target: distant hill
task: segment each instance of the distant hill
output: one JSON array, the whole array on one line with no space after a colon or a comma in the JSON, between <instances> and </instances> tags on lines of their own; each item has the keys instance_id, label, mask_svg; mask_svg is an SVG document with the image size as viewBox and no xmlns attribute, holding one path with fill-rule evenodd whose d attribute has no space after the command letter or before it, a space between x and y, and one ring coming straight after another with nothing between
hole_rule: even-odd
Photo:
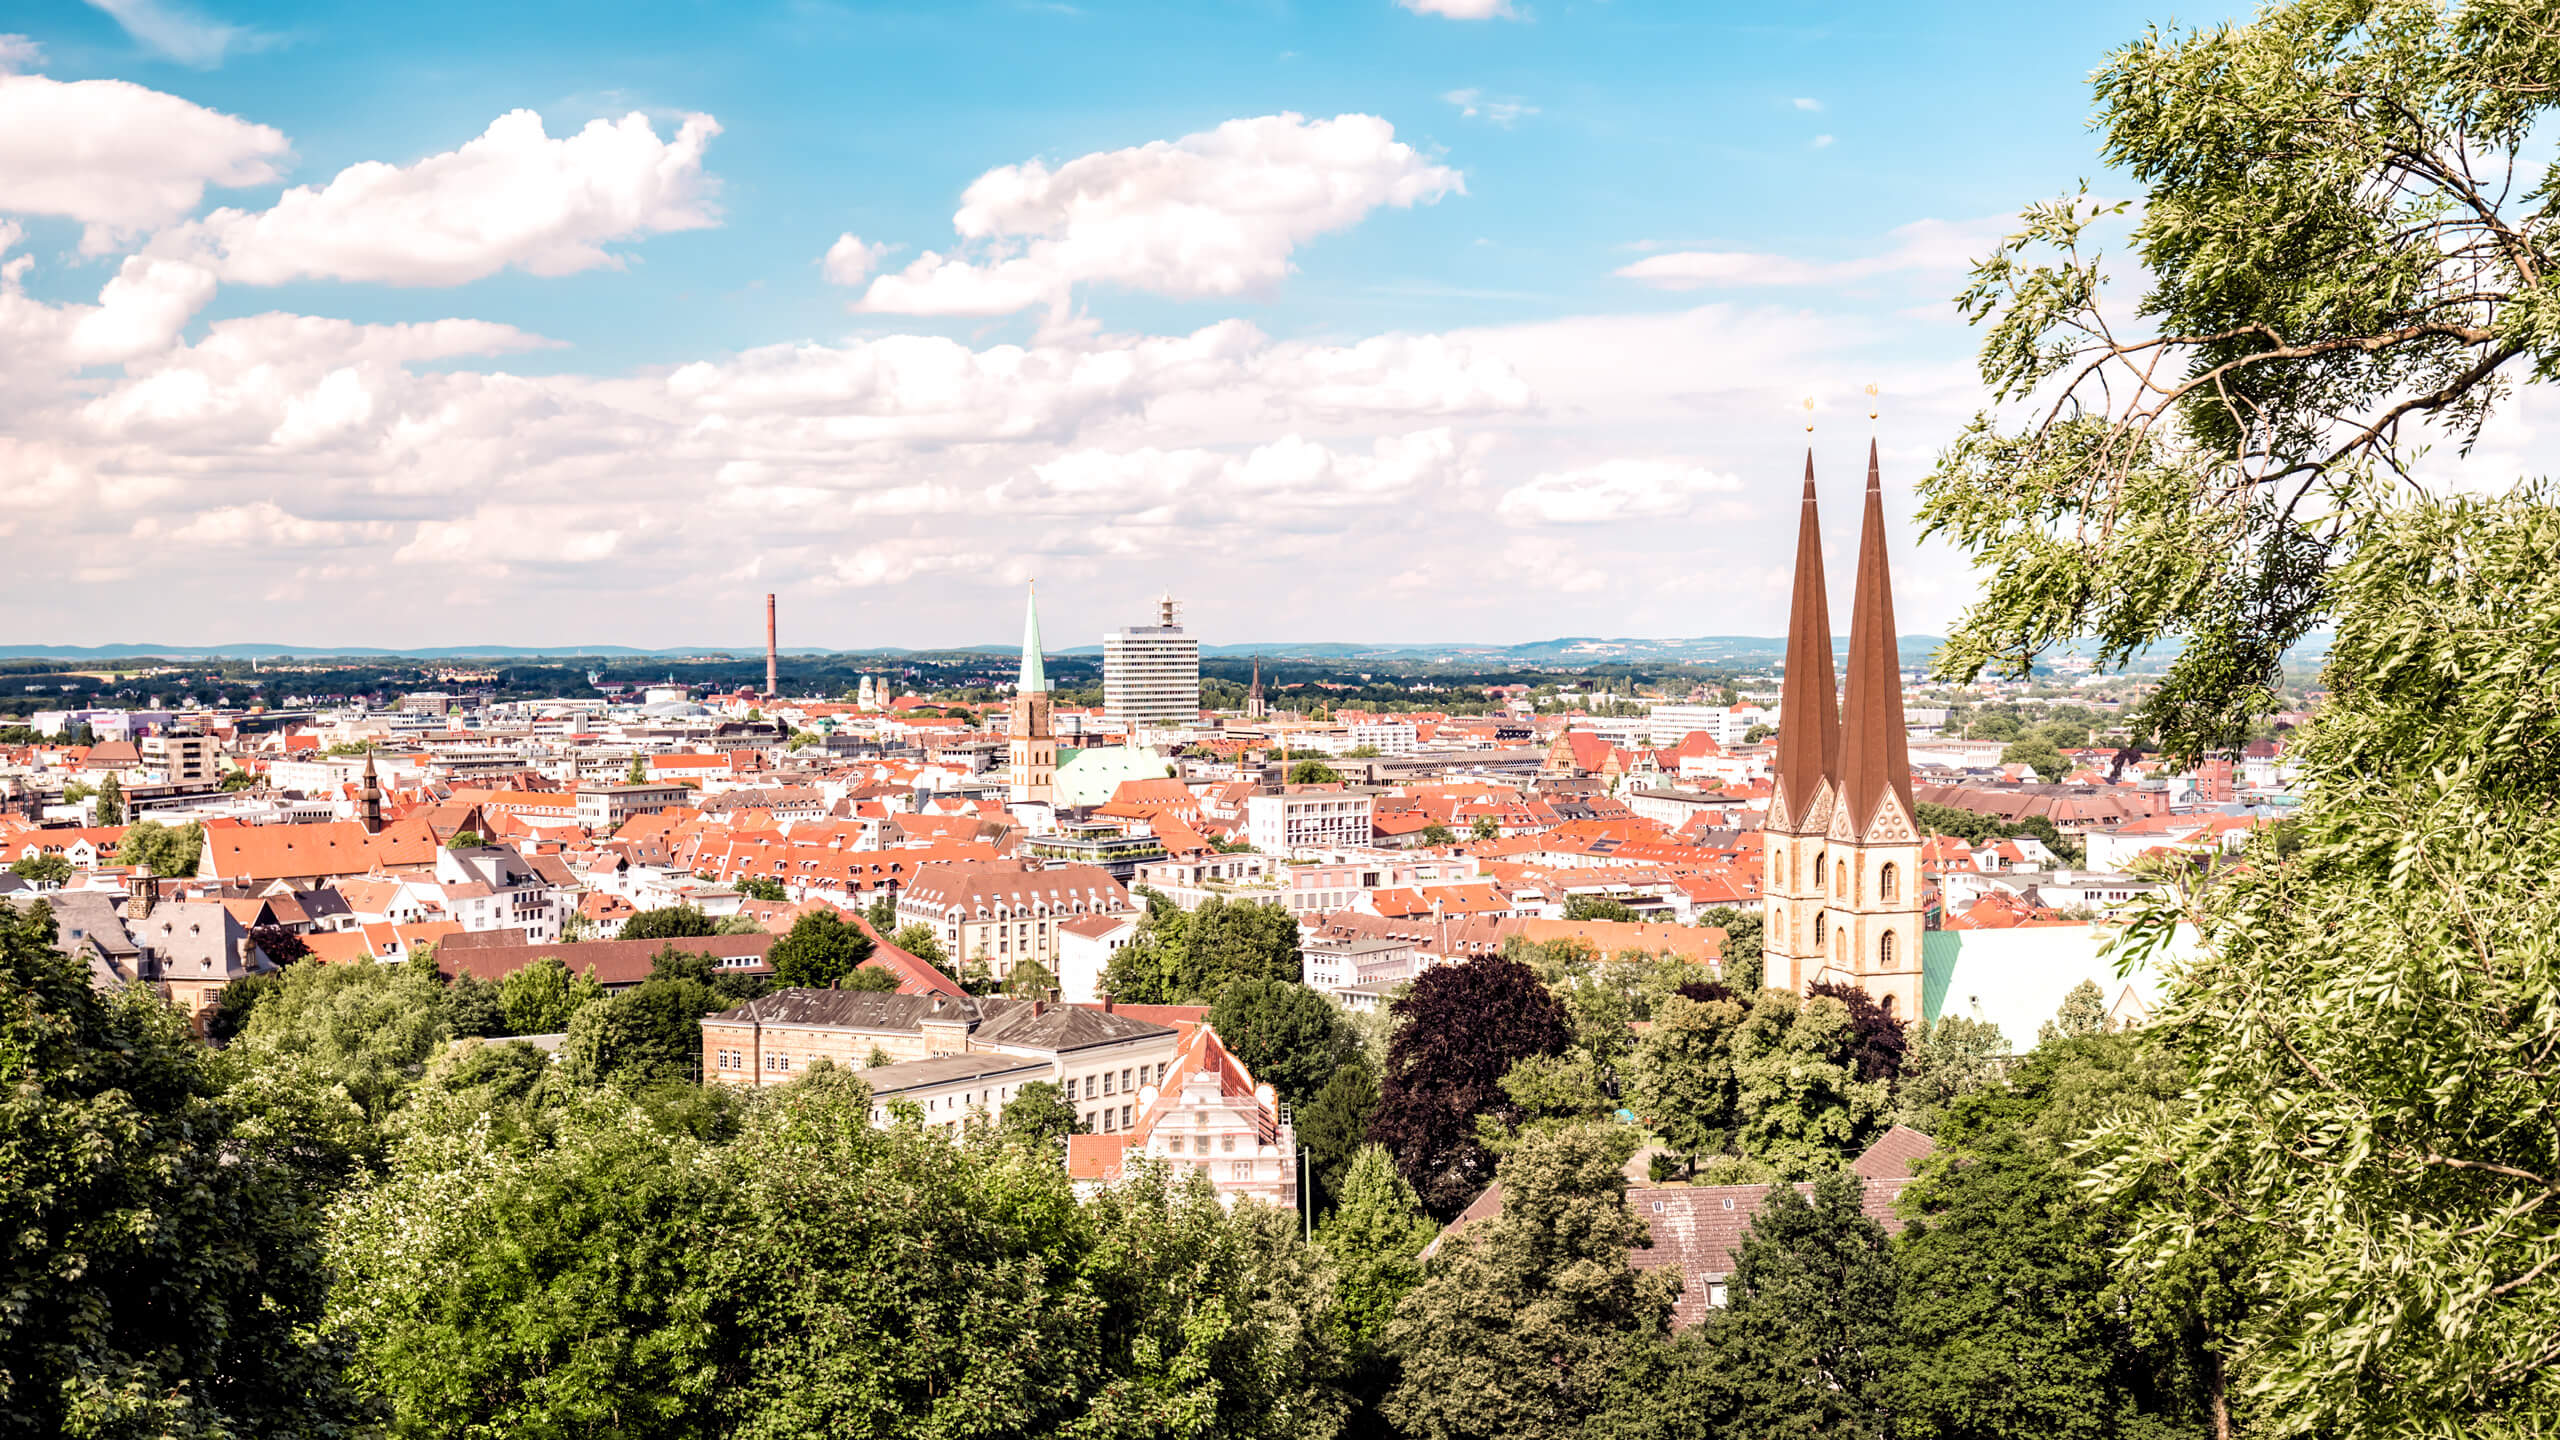
<instances>
[{"instance_id":1,"label":"distant hill","mask_svg":"<svg viewBox=\"0 0 2560 1440\"><path fill-rule=\"evenodd\" d=\"M1569 637L1508 645L1464 642L1412 643L1285 642L1202 646L1205 657L1342 661L1362 659L1564 665L1650 662L1725 663L1774 661L1783 655L1783 638L1716 636L1684 639ZM107 660L146 658L189 659L481 659L674 658L724 654L743 659L762 654L762 646L686 646L649 648L615 645L555 646L462 645L410 648L293 645L247 642L215 645L162 645L134 643L81 646L0 643L0 658ZM845 650L787 646L783 654L902 657L906 655L1014 654L1013 643L917 648L887 647ZM1924 660L1941 642L1938 636L1904 636L1898 644L1906 664ZM1062 656L1100 656L1098 644L1051 651ZM1845 636L1835 642L1845 651Z\"/></svg>"}]
</instances>

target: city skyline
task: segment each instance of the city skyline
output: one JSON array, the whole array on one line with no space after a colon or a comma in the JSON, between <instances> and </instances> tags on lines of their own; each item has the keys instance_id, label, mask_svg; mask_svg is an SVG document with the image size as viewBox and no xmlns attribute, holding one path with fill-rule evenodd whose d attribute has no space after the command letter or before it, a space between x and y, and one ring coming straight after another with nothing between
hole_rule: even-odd
<instances>
[{"instance_id":1,"label":"city skyline","mask_svg":"<svg viewBox=\"0 0 2560 1440\"><path fill-rule=\"evenodd\" d=\"M1845 480L1876 435L1915 631L1943 632L1972 587L1950 547L1913 543L1910 489L1978 399L1951 294L2018 205L2099 171L2084 135L2086 57L2136 24L2131 5L2075 14L2063 26L1951 25L1857 4L1757 27L1661 6L1502 7L1478 20L1381 3L1196 16L1181 8L739 9L709 22L645 9L602 39L561 20L465 6L437 31L318 7L61 4L13 10L0 101L19 129L86 136L81 165L0 143L1 326L13 342L0 471L60 563L0 581L0 599L48 641L436 646L507 632L529 644L693 644L699 617L793 596L798 639L836 649L984 643L1030 575L1053 581L1060 634L1098 634L1164 588L1188 594L1198 631L1284 641L1370 639L1381 595L1414 619L1398 631L1498 644L1574 635L1777 634L1784 619L1784 530L1811 395L1823 468Z\"/></svg>"}]
</instances>

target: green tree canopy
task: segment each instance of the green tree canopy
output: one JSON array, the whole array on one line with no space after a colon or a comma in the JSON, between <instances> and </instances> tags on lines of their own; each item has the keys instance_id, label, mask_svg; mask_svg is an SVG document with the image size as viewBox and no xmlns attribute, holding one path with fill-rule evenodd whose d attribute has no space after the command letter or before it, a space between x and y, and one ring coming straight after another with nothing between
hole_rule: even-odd
<instances>
[{"instance_id":1,"label":"green tree canopy","mask_svg":"<svg viewBox=\"0 0 2560 1440\"><path fill-rule=\"evenodd\" d=\"M1297 1137L1308 1153L1307 1172L1313 1182L1312 1206L1327 1206L1337 1201L1348 1164L1366 1143L1366 1133L1378 1103L1378 1085L1365 1054L1337 1067L1311 1102L1296 1111Z\"/></svg>"},{"instance_id":2,"label":"green tree canopy","mask_svg":"<svg viewBox=\"0 0 2560 1440\"><path fill-rule=\"evenodd\" d=\"M1398 1022L1367 1138L1386 1147L1434 1215L1454 1216L1493 1179L1493 1157L1478 1138L1476 1117L1487 1114L1506 1124L1517 1118L1501 1079L1523 1057L1561 1054L1573 1040L1569 1012L1528 966L1501 957L1482 957L1464 964L1427 969L1393 1005Z\"/></svg>"},{"instance_id":3,"label":"green tree canopy","mask_svg":"<svg viewBox=\"0 0 2560 1440\"><path fill-rule=\"evenodd\" d=\"M1277 902L1239 902L1212 895L1197 910L1185 912L1160 893L1141 887L1138 893L1146 908L1131 942L1115 953L1104 974L1103 989L1117 999L1134 1003L1208 1004L1230 984L1239 980L1296 981L1302 973L1297 920L1286 906Z\"/></svg>"},{"instance_id":4,"label":"green tree canopy","mask_svg":"<svg viewBox=\"0 0 2560 1440\"><path fill-rule=\"evenodd\" d=\"M1602 1403L1611 1375L1633 1351L1661 1334L1678 1286L1676 1273L1635 1271L1628 1253L1649 1240L1645 1224L1624 1201L1627 1132L1597 1125L1535 1133L1501 1162L1501 1213L1444 1237L1442 1254L1418 1287L1401 1301L1385 1336L1403 1371L1384 1408L1389 1418L1415 1440L1538 1439L1576 1435Z\"/></svg>"},{"instance_id":5,"label":"green tree canopy","mask_svg":"<svg viewBox=\"0 0 2560 1440\"><path fill-rule=\"evenodd\" d=\"M1342 782L1342 774L1321 760L1307 758L1296 761L1287 772L1286 783L1296 785L1313 785L1338 784Z\"/></svg>"},{"instance_id":6,"label":"green tree canopy","mask_svg":"<svg viewBox=\"0 0 2560 1440\"><path fill-rule=\"evenodd\" d=\"M339 1088L376 1123L386 1118L452 1033L444 988L431 975L408 966L303 964L286 968L275 991L256 1005L234 1046L253 1062L287 1072L299 1071Z\"/></svg>"},{"instance_id":7,"label":"green tree canopy","mask_svg":"<svg viewBox=\"0 0 2560 1440\"><path fill-rule=\"evenodd\" d=\"M2093 637L2106 664L2173 636L2181 644L2142 718L2181 757L2236 744L2274 700L2280 656L2335 603L2335 567L2353 550L2352 514L2380 495L2369 476L2414 484L2410 447L2432 430L2467 445L2522 371L2546 377L2560 360L2545 293L2554 262L2541 123L2555 104L2553 41L2539 6L2495 0L2448 6L2429 0L2291 0L2266 6L2249 23L2150 32L2104 59L2095 80L2102 157L2143 193L2130 244L2142 292L2109 298L2095 226L2123 209L2072 196L2027 208L2021 230L1978 267L1960 305L1986 327L1980 369L1994 397L1923 484L1923 522L1981 556L1990 580L1937 662L1963 680L1990 666L2020 674L2038 651L2078 636Z\"/></svg>"},{"instance_id":8,"label":"green tree canopy","mask_svg":"<svg viewBox=\"0 0 2560 1440\"><path fill-rule=\"evenodd\" d=\"M602 987L593 975L572 975L565 963L553 956L542 956L511 973L499 982L499 1003L508 1035L556 1034L565 1031L579 1011L603 999Z\"/></svg>"},{"instance_id":9,"label":"green tree canopy","mask_svg":"<svg viewBox=\"0 0 2560 1440\"><path fill-rule=\"evenodd\" d=\"M875 945L868 934L830 909L820 909L801 916L786 935L775 942L768 956L776 984L787 987L830 988L854 973L871 954Z\"/></svg>"},{"instance_id":10,"label":"green tree canopy","mask_svg":"<svg viewBox=\"0 0 2560 1440\"><path fill-rule=\"evenodd\" d=\"M148 866L153 874L160 876L194 876L199 866L204 842L202 825L191 823L173 827L145 818L130 826L117 844L116 857L119 864Z\"/></svg>"},{"instance_id":11,"label":"green tree canopy","mask_svg":"<svg viewBox=\"0 0 2560 1440\"><path fill-rule=\"evenodd\" d=\"M49 853L31 853L23 855L10 865L11 872L37 884L58 885L68 880L76 872L76 868L65 856Z\"/></svg>"},{"instance_id":12,"label":"green tree canopy","mask_svg":"<svg viewBox=\"0 0 2560 1440\"><path fill-rule=\"evenodd\" d=\"M103 828L125 824L125 810L120 781L115 774L109 773L101 779L95 792L95 823Z\"/></svg>"},{"instance_id":13,"label":"green tree canopy","mask_svg":"<svg viewBox=\"0 0 2560 1440\"><path fill-rule=\"evenodd\" d=\"M1771 1188L1735 1254L1726 1311L1710 1321L1720 1397L1728 1415L1726 1434L1788 1434L1852 1440L1890 1432L1889 1385L1894 1374L1896 1277L1891 1247L1883 1228L1863 1212L1860 1180L1843 1169L1817 1179L1809 1200L1789 1184Z\"/></svg>"},{"instance_id":14,"label":"green tree canopy","mask_svg":"<svg viewBox=\"0 0 2560 1440\"><path fill-rule=\"evenodd\" d=\"M707 914L692 905L679 905L640 911L624 919L618 938L629 940L692 938L708 936L717 933L716 923Z\"/></svg>"},{"instance_id":15,"label":"green tree canopy","mask_svg":"<svg viewBox=\"0 0 2560 1440\"><path fill-rule=\"evenodd\" d=\"M1272 1084L1282 1100L1294 1108L1304 1108L1341 1067L1357 1054L1358 1043L1337 1005L1306 985L1285 980L1247 979L1232 982L1219 992L1208 1019L1222 1043L1262 1082Z\"/></svg>"},{"instance_id":16,"label":"green tree canopy","mask_svg":"<svg viewBox=\"0 0 2560 1440\"><path fill-rule=\"evenodd\" d=\"M173 1010L141 986L97 991L82 964L57 952L50 907L0 908L0 1131L8 1137L0 1171L0 1293L0 1375L6 1376L0 1436L329 1434L355 1417L319 1319L328 1284L319 1249L318 1202L345 1179L346 1153L321 1141L331 1128L313 1114L331 1102L312 1090L254 1082L232 1085Z\"/></svg>"},{"instance_id":17,"label":"green tree canopy","mask_svg":"<svg viewBox=\"0 0 2560 1440\"><path fill-rule=\"evenodd\" d=\"M1652 1025L1634 1052L1628 1098L1640 1118L1676 1150L1695 1157L1730 1148L1738 1121L1733 1039L1744 1021L1744 1005L1729 997L1702 1002L1675 993L1655 1007Z\"/></svg>"}]
</instances>

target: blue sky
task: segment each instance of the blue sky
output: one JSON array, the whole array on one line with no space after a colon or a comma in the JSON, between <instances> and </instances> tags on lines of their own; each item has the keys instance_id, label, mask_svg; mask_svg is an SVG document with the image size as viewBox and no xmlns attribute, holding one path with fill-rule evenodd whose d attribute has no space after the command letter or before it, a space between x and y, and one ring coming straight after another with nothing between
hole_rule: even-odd
<instances>
[{"instance_id":1,"label":"blue sky","mask_svg":"<svg viewBox=\"0 0 2560 1440\"><path fill-rule=\"evenodd\" d=\"M2087 119L2089 67L2148 21L2134 5L1796 6L1532 3L1486 20L1415 13L1396 4L442 5L431 8L41 1L0 19L0 103L22 140L0 139L1 337L19 352L0 411L0 480L23 501L0 528L48 540L60 565L0 580L17 641L678 643L748 638L767 588L803 644L933 644L1003 637L1033 574L1059 644L1085 641L1170 587L1211 639L1528 639L1560 634L1777 633L1802 397L1818 395L1836 562L1845 561L1867 381L1886 386L1882 441L1895 506L1976 397L1948 294L2008 212L2099 174ZM1943 628L1967 592L1961 560L1904 542L1906 628ZM954 234L965 193L1015 196L976 238Z\"/></svg>"}]
</instances>

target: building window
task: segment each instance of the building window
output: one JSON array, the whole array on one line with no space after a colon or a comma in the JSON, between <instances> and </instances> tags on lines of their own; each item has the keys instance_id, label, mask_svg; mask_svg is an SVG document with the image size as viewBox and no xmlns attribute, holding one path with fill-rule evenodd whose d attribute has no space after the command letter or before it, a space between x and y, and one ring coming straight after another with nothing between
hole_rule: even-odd
<instances>
[{"instance_id":1,"label":"building window","mask_svg":"<svg viewBox=\"0 0 2560 1440\"><path fill-rule=\"evenodd\" d=\"M1168 1141L1168 1153L1177 1154L1183 1153L1183 1137L1177 1134L1170 1137Z\"/></svg>"},{"instance_id":2,"label":"building window","mask_svg":"<svg viewBox=\"0 0 2560 1440\"><path fill-rule=\"evenodd\" d=\"M1241 1181L1247 1181L1253 1178L1251 1161L1237 1161L1232 1168L1232 1178Z\"/></svg>"},{"instance_id":3,"label":"building window","mask_svg":"<svg viewBox=\"0 0 2560 1440\"><path fill-rule=\"evenodd\" d=\"M1108 1071L1102 1075L1102 1094L1109 1095L1116 1093L1114 1086L1114 1078Z\"/></svg>"},{"instance_id":4,"label":"building window","mask_svg":"<svg viewBox=\"0 0 2560 1440\"><path fill-rule=\"evenodd\" d=\"M1816 950L1824 949L1827 939L1827 917L1825 913L1817 912L1814 918L1813 927L1813 943Z\"/></svg>"},{"instance_id":5,"label":"building window","mask_svg":"<svg viewBox=\"0 0 2560 1440\"><path fill-rule=\"evenodd\" d=\"M1076 1078L1070 1077L1064 1083L1064 1100L1073 1101L1078 1098L1078 1082Z\"/></svg>"},{"instance_id":6,"label":"building window","mask_svg":"<svg viewBox=\"0 0 2560 1440\"><path fill-rule=\"evenodd\" d=\"M1889 903L1898 900L1898 866L1892 863L1887 863L1881 867L1879 878L1879 897L1881 901Z\"/></svg>"},{"instance_id":7,"label":"building window","mask_svg":"<svg viewBox=\"0 0 2560 1440\"><path fill-rule=\"evenodd\" d=\"M1124 1069L1121 1073L1121 1085L1124 1090L1130 1090L1136 1088L1132 1083L1133 1070Z\"/></svg>"},{"instance_id":8,"label":"building window","mask_svg":"<svg viewBox=\"0 0 2560 1440\"><path fill-rule=\"evenodd\" d=\"M1220 1136L1221 1150L1231 1153L1235 1150L1236 1143L1236 1137L1232 1134Z\"/></svg>"},{"instance_id":9,"label":"building window","mask_svg":"<svg viewBox=\"0 0 2560 1440\"><path fill-rule=\"evenodd\" d=\"M1887 930L1880 939L1880 967L1890 971L1896 964L1897 936L1894 932Z\"/></svg>"},{"instance_id":10,"label":"building window","mask_svg":"<svg viewBox=\"0 0 2560 1440\"><path fill-rule=\"evenodd\" d=\"M1814 858L1813 877L1813 884L1816 889L1821 888L1825 881L1826 866L1827 856L1819 851Z\"/></svg>"}]
</instances>

